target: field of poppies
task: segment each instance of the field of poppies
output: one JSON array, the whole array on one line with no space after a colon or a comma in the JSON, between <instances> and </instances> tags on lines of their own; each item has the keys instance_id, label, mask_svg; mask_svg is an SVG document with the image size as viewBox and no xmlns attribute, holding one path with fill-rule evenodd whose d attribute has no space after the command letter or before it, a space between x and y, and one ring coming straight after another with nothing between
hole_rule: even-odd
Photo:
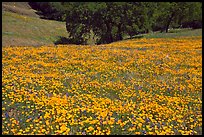
<instances>
[{"instance_id":1,"label":"field of poppies","mask_svg":"<svg viewBox=\"0 0 204 137\"><path fill-rule=\"evenodd\" d=\"M202 37L188 37L184 38L162 38L146 39L146 38L122 41L104 45L92 46L66 45L33 47L31 46L8 46L2 48L2 134L13 134L17 135L28 134L56 134L79 135L93 135L98 134L102 135L109 134L116 135L120 134L159 135L195 135L202 134Z\"/></svg>"}]
</instances>

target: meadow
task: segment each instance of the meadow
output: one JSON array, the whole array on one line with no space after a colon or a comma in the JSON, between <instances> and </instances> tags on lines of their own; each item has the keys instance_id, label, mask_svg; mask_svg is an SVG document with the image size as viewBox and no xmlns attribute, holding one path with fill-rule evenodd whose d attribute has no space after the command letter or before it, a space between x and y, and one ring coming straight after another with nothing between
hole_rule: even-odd
<instances>
[{"instance_id":1,"label":"meadow","mask_svg":"<svg viewBox=\"0 0 204 137\"><path fill-rule=\"evenodd\" d=\"M45 45L37 47L31 46L7 46L2 48L2 134L12 134L16 135L29 134L58 134L81 135L110 135L122 135L126 134L135 135L202 135L202 36L192 36L194 37L170 38L148 38L135 39L95 46L71 45L62 45L54 46Z\"/></svg>"}]
</instances>

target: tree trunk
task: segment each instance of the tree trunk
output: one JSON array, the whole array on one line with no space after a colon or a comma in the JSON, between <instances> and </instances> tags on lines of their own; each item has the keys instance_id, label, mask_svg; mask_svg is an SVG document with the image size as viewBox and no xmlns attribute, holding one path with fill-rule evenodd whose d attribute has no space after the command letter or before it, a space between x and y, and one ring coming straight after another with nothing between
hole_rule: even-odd
<instances>
[{"instance_id":1,"label":"tree trunk","mask_svg":"<svg viewBox=\"0 0 204 137\"><path fill-rule=\"evenodd\" d=\"M105 41L108 43L114 42L113 41L113 39L111 31L112 31L112 27L111 27L109 22L106 22L107 32L106 33L106 37Z\"/></svg>"},{"instance_id":2,"label":"tree trunk","mask_svg":"<svg viewBox=\"0 0 204 137\"><path fill-rule=\"evenodd\" d=\"M171 22L173 18L175 13L173 12L167 22L167 24L165 28L166 33L168 33L168 30Z\"/></svg>"},{"instance_id":3,"label":"tree trunk","mask_svg":"<svg viewBox=\"0 0 204 137\"><path fill-rule=\"evenodd\" d=\"M122 36L121 24L118 25L117 38L116 39L118 40L122 40L123 39Z\"/></svg>"},{"instance_id":4,"label":"tree trunk","mask_svg":"<svg viewBox=\"0 0 204 137\"><path fill-rule=\"evenodd\" d=\"M146 33L149 33L149 29L146 29Z\"/></svg>"}]
</instances>

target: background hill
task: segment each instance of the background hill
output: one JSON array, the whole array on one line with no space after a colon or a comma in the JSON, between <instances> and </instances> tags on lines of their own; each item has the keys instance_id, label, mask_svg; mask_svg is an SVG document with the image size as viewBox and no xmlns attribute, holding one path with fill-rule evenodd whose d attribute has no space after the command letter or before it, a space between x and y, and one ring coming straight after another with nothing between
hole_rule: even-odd
<instances>
[{"instance_id":1,"label":"background hill","mask_svg":"<svg viewBox=\"0 0 204 137\"><path fill-rule=\"evenodd\" d=\"M2 45L5 46L9 45L28 46L49 45L60 44L62 43L66 44L68 35L66 28L66 22L60 21L50 20L41 18L38 14L35 13L39 12L33 9L32 9L28 3L29 2L2 2ZM183 29L174 29L170 30L168 33L161 33L160 31L152 33L142 34L133 36L132 38L140 38L144 37L149 38L161 38L189 36L202 36L202 29L190 29L187 28ZM88 42L90 44L94 43L92 39L89 39ZM131 37L127 36L122 39L128 39Z\"/></svg>"},{"instance_id":2,"label":"background hill","mask_svg":"<svg viewBox=\"0 0 204 137\"><path fill-rule=\"evenodd\" d=\"M2 11L6 11L19 14L22 15L24 15L32 17L39 17L35 12L37 11L33 9L32 9L27 2L3 2L2 5Z\"/></svg>"},{"instance_id":3,"label":"background hill","mask_svg":"<svg viewBox=\"0 0 204 137\"><path fill-rule=\"evenodd\" d=\"M2 2L2 44L3 46L10 45L16 45L23 46L25 45L30 46L28 45L34 46L48 44L54 44L61 37L67 37L68 34L66 30L65 22L62 22L50 20L41 19L36 13L36 11L29 6L28 2Z\"/></svg>"}]
</instances>

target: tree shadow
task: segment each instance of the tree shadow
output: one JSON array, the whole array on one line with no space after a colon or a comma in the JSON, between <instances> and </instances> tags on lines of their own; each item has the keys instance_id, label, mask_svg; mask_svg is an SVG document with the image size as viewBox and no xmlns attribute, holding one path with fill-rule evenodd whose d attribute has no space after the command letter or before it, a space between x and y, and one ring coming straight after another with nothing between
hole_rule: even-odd
<instances>
[{"instance_id":1,"label":"tree shadow","mask_svg":"<svg viewBox=\"0 0 204 137\"><path fill-rule=\"evenodd\" d=\"M80 43L73 39L65 37L59 36L58 35L58 39L53 43L56 45L60 44L64 45L69 44L80 44Z\"/></svg>"},{"instance_id":2,"label":"tree shadow","mask_svg":"<svg viewBox=\"0 0 204 137\"><path fill-rule=\"evenodd\" d=\"M47 14L42 12L39 8L35 3L36 2L28 2L29 6L33 9L35 10L35 14L37 14L38 15L40 19L49 20L54 20L61 21L61 20L56 18L55 20L52 16L52 14L48 13Z\"/></svg>"},{"instance_id":3,"label":"tree shadow","mask_svg":"<svg viewBox=\"0 0 204 137\"><path fill-rule=\"evenodd\" d=\"M44 14L40 11L35 11L36 14L39 15L40 19L44 19L48 20L50 19L46 18Z\"/></svg>"},{"instance_id":4,"label":"tree shadow","mask_svg":"<svg viewBox=\"0 0 204 137\"><path fill-rule=\"evenodd\" d=\"M46 19L46 18L43 13L39 10L37 5L36 4L32 2L28 2L29 6L33 9L34 9L36 14L42 19Z\"/></svg>"},{"instance_id":5,"label":"tree shadow","mask_svg":"<svg viewBox=\"0 0 204 137\"><path fill-rule=\"evenodd\" d=\"M81 42L75 39L65 37L61 36L58 36L58 39L53 43L56 45L62 44L63 45L71 44L82 45L87 45L89 44L84 44ZM138 39L145 37L142 35L137 35L135 36L130 37L132 38L126 38L122 40ZM103 43L97 43L96 45L105 44ZM104 43L107 44L109 43ZM115 40L114 42L116 42Z\"/></svg>"}]
</instances>

